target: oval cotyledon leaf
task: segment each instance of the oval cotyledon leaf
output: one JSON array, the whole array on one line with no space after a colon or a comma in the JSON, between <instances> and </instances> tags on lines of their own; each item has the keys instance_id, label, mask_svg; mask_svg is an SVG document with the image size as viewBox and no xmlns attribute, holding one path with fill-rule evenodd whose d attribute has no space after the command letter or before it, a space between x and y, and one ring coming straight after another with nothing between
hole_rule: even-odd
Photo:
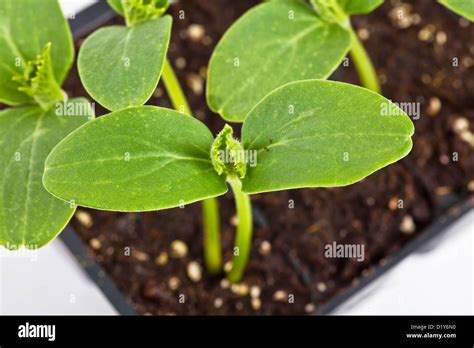
<instances>
[{"instance_id":1,"label":"oval cotyledon leaf","mask_svg":"<svg viewBox=\"0 0 474 348\"><path fill-rule=\"evenodd\" d=\"M327 21L317 15L309 5L301 0L268 1L251 9L232 25L218 44L210 60L207 88L207 103L212 110L218 113L225 119L232 122L243 122L248 112L266 95L276 88L293 81L315 78L327 78L339 65L351 46L351 40L349 32L337 23Z\"/></svg>"},{"instance_id":2,"label":"oval cotyledon leaf","mask_svg":"<svg viewBox=\"0 0 474 348\"><path fill-rule=\"evenodd\" d=\"M242 131L242 142L246 151L256 151L256 165L248 167L246 176L243 180L243 190L248 193L255 193L307 187L331 187L348 185L356 182L376 171L406 156L412 148L413 123L405 113L389 100L367 89L344 83L319 80L308 80L288 84L274 91L261 101L249 114L244 123Z\"/></svg>"},{"instance_id":3,"label":"oval cotyledon leaf","mask_svg":"<svg viewBox=\"0 0 474 348\"><path fill-rule=\"evenodd\" d=\"M474 22L474 1L472 0L438 0L439 2L440 3L455 13L468 19L472 22Z\"/></svg>"},{"instance_id":4,"label":"oval cotyledon leaf","mask_svg":"<svg viewBox=\"0 0 474 348\"><path fill-rule=\"evenodd\" d=\"M140 106L146 103L156 88L162 72L168 48L170 38L172 21L170 15L160 18L141 23L131 27L119 26L104 27L95 32L84 41L78 56L78 68L81 80L86 90L96 101L109 110L114 111L133 106Z\"/></svg>"},{"instance_id":5,"label":"oval cotyledon leaf","mask_svg":"<svg viewBox=\"0 0 474 348\"><path fill-rule=\"evenodd\" d=\"M82 206L105 210L120 211L151 211L175 207L224 194L227 190L225 179L216 173L210 160L210 149L214 139L211 133L205 125L196 119L172 110L147 106L124 109L100 118L81 128L63 140L51 153L46 161L43 182L49 192L65 200L71 200Z\"/></svg>"},{"instance_id":6,"label":"oval cotyledon leaf","mask_svg":"<svg viewBox=\"0 0 474 348\"><path fill-rule=\"evenodd\" d=\"M82 98L79 98L56 104L56 108L46 111L37 106L11 108L0 112L0 244L9 249L17 249L22 246L32 249L42 247L55 238L69 221L75 210L75 205L56 198L47 192L43 186L42 181L45 159L56 144L69 133L93 118L93 109L88 101Z\"/></svg>"}]
</instances>

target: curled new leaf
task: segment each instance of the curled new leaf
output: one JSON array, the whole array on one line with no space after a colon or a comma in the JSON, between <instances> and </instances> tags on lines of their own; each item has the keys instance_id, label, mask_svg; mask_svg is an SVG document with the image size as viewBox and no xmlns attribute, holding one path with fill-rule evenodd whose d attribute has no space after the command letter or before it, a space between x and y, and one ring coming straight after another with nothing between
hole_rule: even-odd
<instances>
[{"instance_id":1,"label":"curled new leaf","mask_svg":"<svg viewBox=\"0 0 474 348\"><path fill-rule=\"evenodd\" d=\"M412 147L413 124L405 113L384 97L363 88L343 83L319 80L307 80L288 84L274 91L260 102L249 114L244 123L242 131L242 142L246 150L257 151L258 155L257 166L248 168L246 176L243 180L243 190L248 193L255 193L305 187L329 187L349 185L402 158L408 154Z\"/></svg>"},{"instance_id":2,"label":"curled new leaf","mask_svg":"<svg viewBox=\"0 0 474 348\"><path fill-rule=\"evenodd\" d=\"M75 201L78 205L105 210L124 211L149 211L175 207L223 194L227 191L225 179L216 173L209 157L213 136L204 124L195 119L172 110L148 106L125 109L100 118L82 127L63 140L51 153L46 161L43 183L48 191L62 199Z\"/></svg>"},{"instance_id":3,"label":"curled new leaf","mask_svg":"<svg viewBox=\"0 0 474 348\"><path fill-rule=\"evenodd\" d=\"M20 84L12 80L13 76L23 75L28 68L28 62L36 60L46 45L51 42L50 61L56 83L60 86L64 80L73 62L74 50L71 34L67 22L62 13L57 0L0 0L0 55L1 59L0 70L0 101L9 105L16 105L36 102L32 96L19 90Z\"/></svg>"},{"instance_id":4,"label":"curled new leaf","mask_svg":"<svg viewBox=\"0 0 474 348\"><path fill-rule=\"evenodd\" d=\"M318 16L313 9L302 0L288 0L266 2L251 9L238 20L226 33L217 46L210 61L207 89L207 100L210 107L228 121L242 122L249 111L266 95L276 88L288 82L312 78L326 78L336 69L351 46L350 34L337 23L329 22Z\"/></svg>"},{"instance_id":5,"label":"curled new leaf","mask_svg":"<svg viewBox=\"0 0 474 348\"><path fill-rule=\"evenodd\" d=\"M246 162L245 153L242 146L238 140L233 137L233 128L226 124L224 128L217 136L211 148L211 160L216 171L219 175L223 174L232 176L236 175L240 178L245 177L247 164Z\"/></svg>"},{"instance_id":6,"label":"curled new leaf","mask_svg":"<svg viewBox=\"0 0 474 348\"><path fill-rule=\"evenodd\" d=\"M171 0L107 0L109 5L113 8L115 12L126 18L127 25L131 26L154 19L156 19L162 16L169 6Z\"/></svg>"},{"instance_id":7,"label":"curled new leaf","mask_svg":"<svg viewBox=\"0 0 474 348\"><path fill-rule=\"evenodd\" d=\"M43 53L37 57L37 59L28 62L23 75L19 75L13 76L13 80L20 84L19 91L21 91L32 97L39 106L44 110L48 110L59 101L64 99L62 91L55 79L50 56L51 43L48 43L44 48Z\"/></svg>"},{"instance_id":8,"label":"curled new leaf","mask_svg":"<svg viewBox=\"0 0 474 348\"><path fill-rule=\"evenodd\" d=\"M138 24L151 20L160 18L169 6L171 0L122 0L122 6L123 12L128 26L132 26Z\"/></svg>"}]
</instances>

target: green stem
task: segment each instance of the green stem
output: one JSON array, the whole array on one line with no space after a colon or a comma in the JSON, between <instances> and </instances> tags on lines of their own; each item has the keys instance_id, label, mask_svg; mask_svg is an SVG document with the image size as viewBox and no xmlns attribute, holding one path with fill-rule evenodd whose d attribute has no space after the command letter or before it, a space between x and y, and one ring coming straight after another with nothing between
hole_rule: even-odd
<instances>
[{"instance_id":1,"label":"green stem","mask_svg":"<svg viewBox=\"0 0 474 348\"><path fill-rule=\"evenodd\" d=\"M343 10L340 6L337 0L331 0L330 4L334 14L342 27L347 29L350 33L352 42L350 53L356 67L359 77L361 85L368 89L380 94L381 93L381 89L376 72L370 57L354 31L354 30L350 22L350 18Z\"/></svg>"},{"instance_id":2,"label":"green stem","mask_svg":"<svg viewBox=\"0 0 474 348\"><path fill-rule=\"evenodd\" d=\"M218 203L215 197L202 201L203 226L204 234L203 243L205 264L210 274L216 274L220 272L222 268L220 233L220 221ZM175 109L180 112L192 116L192 113L183 91L170 63L166 59L162 75L164 84L170 99Z\"/></svg>"},{"instance_id":3,"label":"green stem","mask_svg":"<svg viewBox=\"0 0 474 348\"><path fill-rule=\"evenodd\" d=\"M252 239L252 231L253 225L251 203L249 196L241 190L242 185L240 180L235 177L229 177L228 181L233 191L237 211L238 221L234 251L234 256L232 262L232 267L227 277L230 282L235 283L240 281L244 273L250 254Z\"/></svg>"},{"instance_id":4,"label":"green stem","mask_svg":"<svg viewBox=\"0 0 474 348\"><path fill-rule=\"evenodd\" d=\"M369 56L367 52L362 44L358 38L352 27L350 27L351 36L352 40L352 47L350 53L356 67L362 86L363 86L377 93L381 94L381 89L375 69Z\"/></svg>"},{"instance_id":5,"label":"green stem","mask_svg":"<svg viewBox=\"0 0 474 348\"><path fill-rule=\"evenodd\" d=\"M174 108L178 111L185 114L192 116L192 112L187 101L187 99L182 89L179 81L169 61L166 59L164 66L162 76L164 84L172 103Z\"/></svg>"},{"instance_id":6,"label":"green stem","mask_svg":"<svg viewBox=\"0 0 474 348\"><path fill-rule=\"evenodd\" d=\"M206 266L209 273L213 274L217 274L221 271L222 267L220 231L219 211L217 198L212 198L202 201L203 228L204 230L204 257Z\"/></svg>"}]
</instances>

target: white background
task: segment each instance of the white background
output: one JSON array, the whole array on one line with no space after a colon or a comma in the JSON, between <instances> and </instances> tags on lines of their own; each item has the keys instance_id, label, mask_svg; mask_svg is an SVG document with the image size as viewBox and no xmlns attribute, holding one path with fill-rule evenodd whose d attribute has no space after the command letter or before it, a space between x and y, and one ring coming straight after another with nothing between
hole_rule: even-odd
<instances>
[{"instance_id":1,"label":"white background","mask_svg":"<svg viewBox=\"0 0 474 348\"><path fill-rule=\"evenodd\" d=\"M411 255L386 275L371 285L335 311L336 314L474 314L474 303L473 299L474 287L474 211L472 211L422 250ZM95 285L90 281L61 241L58 239L46 247L34 252L7 252L0 247L0 314L115 314L115 311ZM61 5L68 16L94 2L90 0L61 0Z\"/></svg>"}]
</instances>

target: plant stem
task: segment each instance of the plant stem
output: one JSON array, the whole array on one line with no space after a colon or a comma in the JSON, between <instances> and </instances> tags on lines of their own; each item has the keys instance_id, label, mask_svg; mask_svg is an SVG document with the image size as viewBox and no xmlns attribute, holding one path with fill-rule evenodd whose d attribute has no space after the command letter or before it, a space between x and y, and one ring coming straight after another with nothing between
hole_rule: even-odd
<instances>
[{"instance_id":1,"label":"plant stem","mask_svg":"<svg viewBox=\"0 0 474 348\"><path fill-rule=\"evenodd\" d=\"M203 219L204 239L203 243L204 249L204 258L207 270L212 274L217 274L221 271L222 267L220 231L219 211L217 198L212 198L202 201L202 213Z\"/></svg>"},{"instance_id":2,"label":"plant stem","mask_svg":"<svg viewBox=\"0 0 474 348\"><path fill-rule=\"evenodd\" d=\"M204 233L203 243L205 264L208 271L212 274L216 274L220 272L222 268L220 233L220 219L217 198L211 198L202 201L203 229ZM170 63L166 59L162 75L164 84L170 99L175 109L182 113L192 116L192 113L183 91Z\"/></svg>"},{"instance_id":3,"label":"plant stem","mask_svg":"<svg viewBox=\"0 0 474 348\"><path fill-rule=\"evenodd\" d=\"M352 43L350 53L356 67L359 77L361 85L368 89L380 94L381 93L381 89L376 72L370 57L354 31L354 30L350 22L350 18L341 8L337 0L331 0L330 3L334 14L342 27L347 29L350 33Z\"/></svg>"},{"instance_id":4,"label":"plant stem","mask_svg":"<svg viewBox=\"0 0 474 348\"><path fill-rule=\"evenodd\" d=\"M238 219L238 223L234 250L234 254L231 271L228 273L227 277L230 282L235 283L240 281L244 273L250 253L252 240L252 231L253 227L251 201L248 195L241 190L242 184L238 178L229 176L228 181L233 191L236 207Z\"/></svg>"},{"instance_id":5,"label":"plant stem","mask_svg":"<svg viewBox=\"0 0 474 348\"><path fill-rule=\"evenodd\" d=\"M350 31L352 40L352 47L350 53L353 60L357 69L361 84L365 87L377 93L381 94L381 89L376 72L373 65L371 60L367 52L362 44L358 38L352 27L349 27Z\"/></svg>"},{"instance_id":6,"label":"plant stem","mask_svg":"<svg viewBox=\"0 0 474 348\"><path fill-rule=\"evenodd\" d=\"M164 66L162 76L164 84L174 108L179 112L192 116L192 113L188 103L185 95L182 89L179 81L169 61L166 59Z\"/></svg>"}]
</instances>

